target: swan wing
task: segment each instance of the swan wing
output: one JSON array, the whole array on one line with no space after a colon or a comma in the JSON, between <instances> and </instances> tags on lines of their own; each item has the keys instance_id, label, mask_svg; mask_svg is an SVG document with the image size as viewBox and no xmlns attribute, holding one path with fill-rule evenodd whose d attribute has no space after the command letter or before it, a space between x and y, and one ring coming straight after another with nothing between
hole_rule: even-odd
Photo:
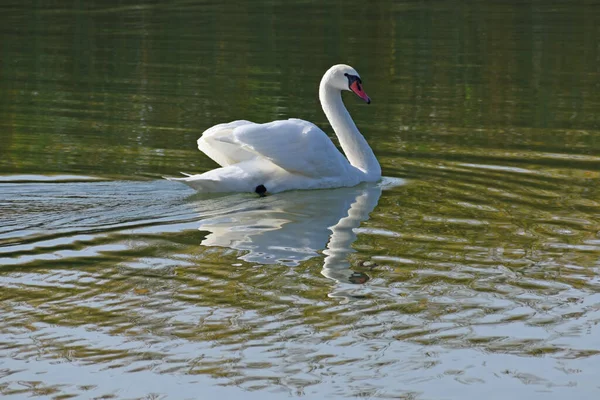
<instances>
[{"instance_id":1,"label":"swan wing","mask_svg":"<svg viewBox=\"0 0 600 400\"><path fill-rule=\"evenodd\" d=\"M256 154L248 150L243 149L232 140L233 132L238 128L248 126L257 125L259 124L244 120L239 120L228 123L218 124L204 131L202 135L197 142L199 150L201 151L222 167L237 164L241 162L248 161L256 158Z\"/></svg>"},{"instance_id":2,"label":"swan wing","mask_svg":"<svg viewBox=\"0 0 600 400\"><path fill-rule=\"evenodd\" d=\"M246 156L250 153L257 157L264 158L283 169L291 173L312 177L331 177L343 175L348 171L349 163L324 132L315 125L307 121L296 119L291 119L261 124L248 123L237 125L230 134L217 136L215 140L237 148Z\"/></svg>"}]
</instances>

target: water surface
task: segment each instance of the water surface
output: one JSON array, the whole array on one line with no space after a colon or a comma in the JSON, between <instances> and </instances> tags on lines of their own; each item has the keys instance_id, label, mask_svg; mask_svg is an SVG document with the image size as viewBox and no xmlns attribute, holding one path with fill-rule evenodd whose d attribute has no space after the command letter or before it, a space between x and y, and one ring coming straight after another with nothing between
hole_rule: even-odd
<instances>
[{"instance_id":1,"label":"water surface","mask_svg":"<svg viewBox=\"0 0 600 400\"><path fill-rule=\"evenodd\" d=\"M70 4L6 1L0 7L0 388L2 398L186 398L277 399L303 396L308 398L517 399L596 399L600 393L600 188L600 7L590 2L330 2L137 2L91 1ZM358 69L373 103L369 107L348 93L343 99L380 160L386 178L380 183L342 189L284 193L261 199L252 194L204 195L161 177L207 171L215 165L196 150L195 141L204 129L217 123L242 118L259 122L292 117L307 119L333 134L318 104L317 85L325 69L342 61Z\"/></svg>"}]
</instances>

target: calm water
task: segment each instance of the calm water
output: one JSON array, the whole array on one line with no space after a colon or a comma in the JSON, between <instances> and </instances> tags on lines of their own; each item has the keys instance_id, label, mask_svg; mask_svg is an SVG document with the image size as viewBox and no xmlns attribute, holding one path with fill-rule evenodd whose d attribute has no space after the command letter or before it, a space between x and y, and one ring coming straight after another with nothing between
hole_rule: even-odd
<instances>
[{"instance_id":1,"label":"calm water","mask_svg":"<svg viewBox=\"0 0 600 400\"><path fill-rule=\"evenodd\" d=\"M366 2L293 2L131 1L26 2L7 0L0 5L0 390L2 398L170 398L277 399L302 396L309 398L503 399L597 399L600 393L600 7L596 2L526 1ZM252 195L206 196L161 177L209 170L215 165L195 148L195 139L210 125L241 118L262 122L291 116L311 120L332 134L318 103L317 86L323 71L339 61L356 66L373 101L369 107L348 93L343 99L380 160L386 177L380 184L335 190L284 193L262 199Z\"/></svg>"}]
</instances>

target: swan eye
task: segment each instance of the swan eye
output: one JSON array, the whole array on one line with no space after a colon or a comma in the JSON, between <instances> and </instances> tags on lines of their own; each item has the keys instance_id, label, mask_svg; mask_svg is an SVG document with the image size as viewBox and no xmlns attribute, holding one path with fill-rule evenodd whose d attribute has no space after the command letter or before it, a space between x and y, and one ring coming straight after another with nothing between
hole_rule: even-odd
<instances>
[{"instance_id":1,"label":"swan eye","mask_svg":"<svg viewBox=\"0 0 600 400\"><path fill-rule=\"evenodd\" d=\"M362 81L359 77L355 75L351 75L347 73L343 74L348 78L348 84L349 88L354 82L357 82L358 87L361 91L361 85Z\"/></svg>"}]
</instances>

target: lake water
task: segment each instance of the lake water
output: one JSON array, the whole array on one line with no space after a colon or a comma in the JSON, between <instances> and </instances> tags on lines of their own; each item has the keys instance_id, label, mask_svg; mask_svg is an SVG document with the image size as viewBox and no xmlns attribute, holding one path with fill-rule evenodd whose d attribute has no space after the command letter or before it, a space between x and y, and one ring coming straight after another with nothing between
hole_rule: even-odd
<instances>
[{"instance_id":1,"label":"lake water","mask_svg":"<svg viewBox=\"0 0 600 400\"><path fill-rule=\"evenodd\" d=\"M323 2L103 1L48 2L7 0L0 5L0 392L2 398L234 399L335 398L476 399L597 399L600 393L600 7L595 2L530 1ZM333 136L318 102L317 87L324 70L341 61L356 67L373 102L369 107L348 92L343 99L380 160L385 178L381 183L334 190L289 192L261 198L251 194L203 195L162 176L204 172L216 165L196 149L196 139L206 127L240 118L261 122L292 117L311 120Z\"/></svg>"}]
</instances>

